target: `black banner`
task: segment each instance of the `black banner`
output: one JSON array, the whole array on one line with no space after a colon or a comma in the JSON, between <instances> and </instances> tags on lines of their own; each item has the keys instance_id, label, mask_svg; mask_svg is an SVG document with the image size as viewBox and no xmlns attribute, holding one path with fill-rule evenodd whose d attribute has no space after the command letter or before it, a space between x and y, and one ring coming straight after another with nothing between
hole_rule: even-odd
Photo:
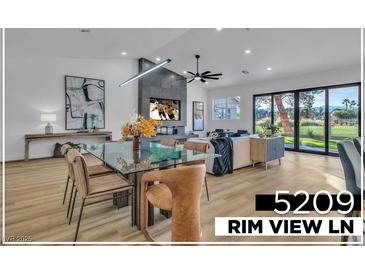
<instances>
[{"instance_id":1,"label":"black banner","mask_svg":"<svg viewBox=\"0 0 365 274\"><path fill-rule=\"evenodd\" d=\"M256 211L274 211L274 209L280 210L284 210L286 207L286 205L282 203L275 203L275 194L256 194L255 205ZM306 196L301 194L295 196L292 194L280 194L279 197L286 200L290 203L290 212L296 209L304 203ZM328 209L330 203L329 196L324 194L319 194L316 200L317 209L324 210ZM330 211L344 210L342 211L348 210L349 206L345 206L338 203L337 198L337 194L331 194L333 203ZM314 194L309 194L309 200L301 207L300 211L314 211ZM353 210L356 211L361 210L361 195L353 195L354 199L354 203ZM346 194L341 194L341 201L343 202L350 201L350 195Z\"/></svg>"}]
</instances>

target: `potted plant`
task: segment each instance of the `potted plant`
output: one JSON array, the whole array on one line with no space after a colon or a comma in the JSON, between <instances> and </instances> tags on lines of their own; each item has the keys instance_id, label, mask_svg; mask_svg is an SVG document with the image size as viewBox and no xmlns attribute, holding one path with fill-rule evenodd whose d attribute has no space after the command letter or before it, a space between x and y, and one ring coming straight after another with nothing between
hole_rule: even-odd
<instances>
[{"instance_id":1,"label":"potted plant","mask_svg":"<svg viewBox=\"0 0 365 274\"><path fill-rule=\"evenodd\" d=\"M263 126L264 132L267 137L276 136L280 132L280 128L273 124L270 124Z\"/></svg>"},{"instance_id":2,"label":"potted plant","mask_svg":"<svg viewBox=\"0 0 365 274\"><path fill-rule=\"evenodd\" d=\"M122 142L126 141L131 134L133 137L133 150L138 152L140 143L140 137L142 136L148 138L150 138L157 135L157 131L156 128L162 124L161 122L153 119L146 119L142 116L138 114L134 111L129 115L130 121L121 128L122 138L118 141Z\"/></svg>"}]
</instances>

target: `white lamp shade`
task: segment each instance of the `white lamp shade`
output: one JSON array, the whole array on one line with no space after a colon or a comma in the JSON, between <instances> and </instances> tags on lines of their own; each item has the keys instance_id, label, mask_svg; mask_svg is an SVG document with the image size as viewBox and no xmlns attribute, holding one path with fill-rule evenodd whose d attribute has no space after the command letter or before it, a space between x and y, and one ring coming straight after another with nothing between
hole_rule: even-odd
<instances>
[{"instance_id":1,"label":"white lamp shade","mask_svg":"<svg viewBox=\"0 0 365 274\"><path fill-rule=\"evenodd\" d=\"M56 120L56 114L41 114L41 122L55 122Z\"/></svg>"}]
</instances>

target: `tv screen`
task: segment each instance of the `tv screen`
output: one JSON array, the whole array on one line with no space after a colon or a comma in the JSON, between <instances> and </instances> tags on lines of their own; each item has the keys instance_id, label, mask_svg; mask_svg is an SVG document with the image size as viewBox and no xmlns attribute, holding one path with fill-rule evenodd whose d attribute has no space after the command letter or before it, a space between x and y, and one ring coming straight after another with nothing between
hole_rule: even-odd
<instances>
[{"instance_id":1,"label":"tv screen","mask_svg":"<svg viewBox=\"0 0 365 274\"><path fill-rule=\"evenodd\" d=\"M175 121L180 120L180 100L165 99L151 98L150 99L150 118L153 119L163 121Z\"/></svg>"}]
</instances>

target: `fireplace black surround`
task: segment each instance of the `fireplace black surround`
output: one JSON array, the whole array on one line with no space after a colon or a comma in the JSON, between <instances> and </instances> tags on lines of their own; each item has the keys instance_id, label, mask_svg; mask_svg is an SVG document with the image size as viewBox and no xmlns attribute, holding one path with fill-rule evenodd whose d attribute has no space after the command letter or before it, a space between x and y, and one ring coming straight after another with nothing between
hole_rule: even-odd
<instances>
[{"instance_id":1,"label":"fireplace black surround","mask_svg":"<svg viewBox=\"0 0 365 274\"><path fill-rule=\"evenodd\" d=\"M180 100L180 120L176 121L162 121L164 126L171 127L175 126L179 128L179 132L187 123L187 84L184 76L178 74L165 68L162 67L143 77L138 80L138 113L142 115L146 118L150 118L150 98L163 98L176 100ZM139 72L145 71L156 64L142 57L139 61Z\"/></svg>"}]
</instances>

